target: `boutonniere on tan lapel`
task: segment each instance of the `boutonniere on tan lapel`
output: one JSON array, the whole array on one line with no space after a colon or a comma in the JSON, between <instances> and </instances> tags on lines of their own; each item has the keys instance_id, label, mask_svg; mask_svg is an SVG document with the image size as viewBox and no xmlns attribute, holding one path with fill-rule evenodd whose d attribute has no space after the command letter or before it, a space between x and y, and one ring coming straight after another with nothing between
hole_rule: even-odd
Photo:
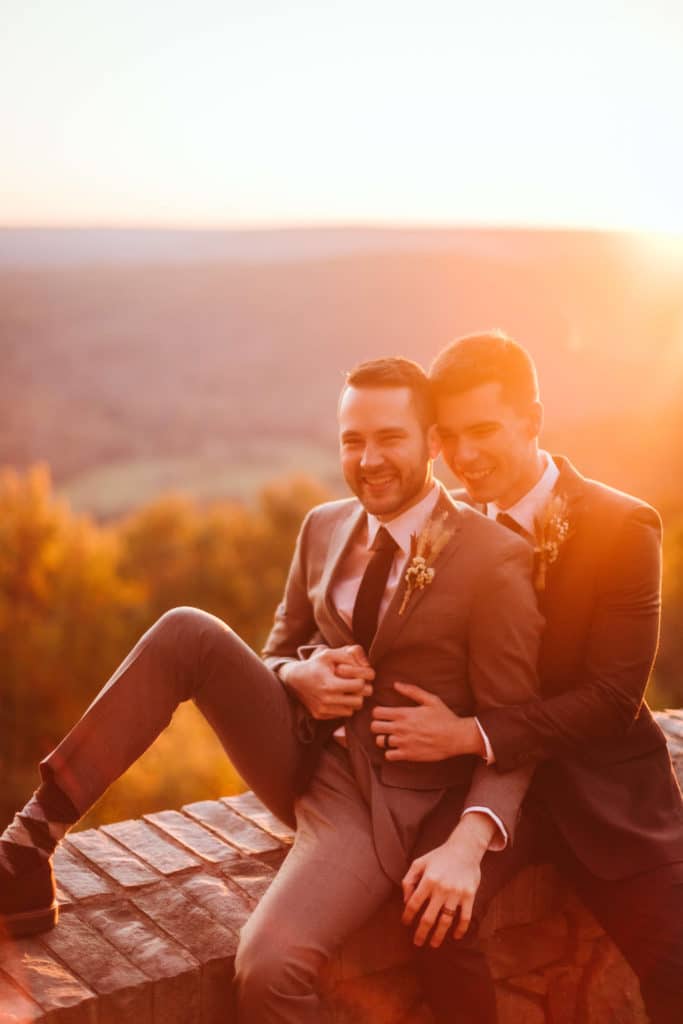
<instances>
[{"instance_id":1,"label":"boutonniere on tan lapel","mask_svg":"<svg viewBox=\"0 0 683 1024\"><path fill-rule=\"evenodd\" d=\"M561 547L570 534L570 522L566 497L560 494L551 496L539 515L534 520L535 559L534 584L536 590L541 591L545 590L547 571L549 566L557 560Z\"/></svg>"},{"instance_id":2,"label":"boutonniere on tan lapel","mask_svg":"<svg viewBox=\"0 0 683 1024\"><path fill-rule=\"evenodd\" d=\"M411 540L410 563L405 573L404 580L406 585L401 605L397 614L402 615L412 594L417 590L422 590L433 581L435 574L432 564L453 534L453 530L447 528L448 512L437 518L431 519L419 535L411 534Z\"/></svg>"}]
</instances>

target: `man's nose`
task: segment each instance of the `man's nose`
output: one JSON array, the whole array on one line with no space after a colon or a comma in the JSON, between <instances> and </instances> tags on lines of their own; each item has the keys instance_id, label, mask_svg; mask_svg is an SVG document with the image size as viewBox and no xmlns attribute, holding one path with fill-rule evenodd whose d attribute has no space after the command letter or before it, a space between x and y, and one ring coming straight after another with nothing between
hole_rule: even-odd
<instances>
[{"instance_id":1,"label":"man's nose","mask_svg":"<svg viewBox=\"0 0 683 1024\"><path fill-rule=\"evenodd\" d=\"M456 441L452 441L445 446L444 454L449 465L452 469L458 466L463 467L476 463L479 457L480 453L478 446L472 440L465 438L460 438Z\"/></svg>"},{"instance_id":2,"label":"man's nose","mask_svg":"<svg viewBox=\"0 0 683 1024\"><path fill-rule=\"evenodd\" d=\"M380 449L376 445L368 443L364 448L361 457L360 464L362 469L373 468L382 464L382 457Z\"/></svg>"}]
</instances>

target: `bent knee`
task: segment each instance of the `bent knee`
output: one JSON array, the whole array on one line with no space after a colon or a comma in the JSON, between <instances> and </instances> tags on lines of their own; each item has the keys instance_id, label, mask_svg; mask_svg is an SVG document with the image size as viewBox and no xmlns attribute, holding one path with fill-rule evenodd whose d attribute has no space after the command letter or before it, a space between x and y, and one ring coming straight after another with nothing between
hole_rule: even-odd
<instances>
[{"instance_id":1,"label":"bent knee","mask_svg":"<svg viewBox=\"0 0 683 1024\"><path fill-rule=\"evenodd\" d=\"M205 610L191 606L178 606L167 611L154 623L149 632L158 638L167 639L173 642L186 642L196 637L206 636L207 634L232 632L225 622Z\"/></svg>"},{"instance_id":2,"label":"bent knee","mask_svg":"<svg viewBox=\"0 0 683 1024\"><path fill-rule=\"evenodd\" d=\"M235 979L239 1002L261 1004L274 995L288 997L306 995L315 987L323 958L311 949L307 950L299 944L288 943L281 933L276 935L277 941L259 932L251 933L246 927L242 934L235 961Z\"/></svg>"}]
</instances>

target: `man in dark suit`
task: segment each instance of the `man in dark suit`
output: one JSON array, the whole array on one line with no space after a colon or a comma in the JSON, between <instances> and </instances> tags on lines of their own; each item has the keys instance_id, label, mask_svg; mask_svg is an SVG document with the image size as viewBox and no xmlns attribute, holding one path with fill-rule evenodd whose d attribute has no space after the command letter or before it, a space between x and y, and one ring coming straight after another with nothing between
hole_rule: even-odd
<instances>
[{"instance_id":1,"label":"man in dark suit","mask_svg":"<svg viewBox=\"0 0 683 1024\"><path fill-rule=\"evenodd\" d=\"M537 440L542 420L535 369L527 352L509 338L496 333L459 339L440 353L431 369L444 457L480 510L526 538L535 549L538 602L547 622L538 661L542 695L518 707L485 709L475 717L458 718L431 697L412 689L413 709L375 709L374 732L393 736L390 760L433 760L459 752L480 753L502 774L526 764L538 763L515 848L500 855L481 888L468 941L476 948L476 922L496 890L529 860L548 856L557 862L640 976L643 997L653 1024L680 1022L683 1011L683 806L662 733L642 699L657 647L660 604L661 525L657 513L644 502L581 476L567 460L539 451ZM453 944L443 944L422 960L435 1007L449 1002L448 960Z\"/></svg>"},{"instance_id":2,"label":"man in dark suit","mask_svg":"<svg viewBox=\"0 0 683 1024\"><path fill-rule=\"evenodd\" d=\"M324 746L309 788L296 803L297 833L291 853L243 931L236 961L236 986L241 1024L319 1022L320 1006L316 990L318 971L335 947L387 900L411 868L411 889L418 904L416 942L447 928L456 916L469 919L471 899L478 883L481 857L490 846L492 859L513 838L519 808L531 774L525 766L505 776L491 771L477 758L462 757L429 764L389 764L375 743L370 728L372 706L377 702L406 703L391 687L399 675L420 681L426 690L452 709L497 707L501 686L509 701L513 690L530 698L536 692L530 662L542 627L529 577L528 546L464 505L453 502L431 476L431 460L438 448L431 413L423 407L419 371L402 360L385 360L360 366L350 374L339 404L340 453L344 477L357 498L325 504L309 514L302 528L283 599L265 649L266 663L303 696L299 677L306 674L305 654L359 642L374 670L373 693L345 725L345 747L333 737ZM464 949L449 967L465 1020L476 1020L481 997L479 967ZM366 633L361 620L374 559L382 557L385 541L390 544L383 581L375 589L374 625ZM414 853L417 834L436 809L447 826L437 842ZM331 728L309 720L314 743L330 736Z\"/></svg>"}]
</instances>

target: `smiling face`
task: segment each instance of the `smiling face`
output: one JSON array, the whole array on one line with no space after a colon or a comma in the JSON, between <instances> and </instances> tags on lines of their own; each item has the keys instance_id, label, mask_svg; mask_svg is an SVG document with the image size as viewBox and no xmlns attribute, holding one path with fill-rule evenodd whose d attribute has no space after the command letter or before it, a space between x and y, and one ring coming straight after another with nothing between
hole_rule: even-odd
<instances>
[{"instance_id":1,"label":"smiling face","mask_svg":"<svg viewBox=\"0 0 683 1024\"><path fill-rule=\"evenodd\" d=\"M425 428L420 421L411 390L407 387L363 387L347 386L342 393L338 409L341 467L347 484L369 513L384 521L389 521L421 500L428 492L432 483L432 462L439 450L438 437L435 426Z\"/></svg>"},{"instance_id":2,"label":"smiling face","mask_svg":"<svg viewBox=\"0 0 683 1024\"><path fill-rule=\"evenodd\" d=\"M501 382L492 380L464 391L440 395L437 399L437 419L443 455L449 467L461 480L473 500L480 503L495 502L502 508L509 508L524 496L536 483L542 470L538 452L537 439L542 419L542 407L536 400L518 408L503 398Z\"/></svg>"}]
</instances>

